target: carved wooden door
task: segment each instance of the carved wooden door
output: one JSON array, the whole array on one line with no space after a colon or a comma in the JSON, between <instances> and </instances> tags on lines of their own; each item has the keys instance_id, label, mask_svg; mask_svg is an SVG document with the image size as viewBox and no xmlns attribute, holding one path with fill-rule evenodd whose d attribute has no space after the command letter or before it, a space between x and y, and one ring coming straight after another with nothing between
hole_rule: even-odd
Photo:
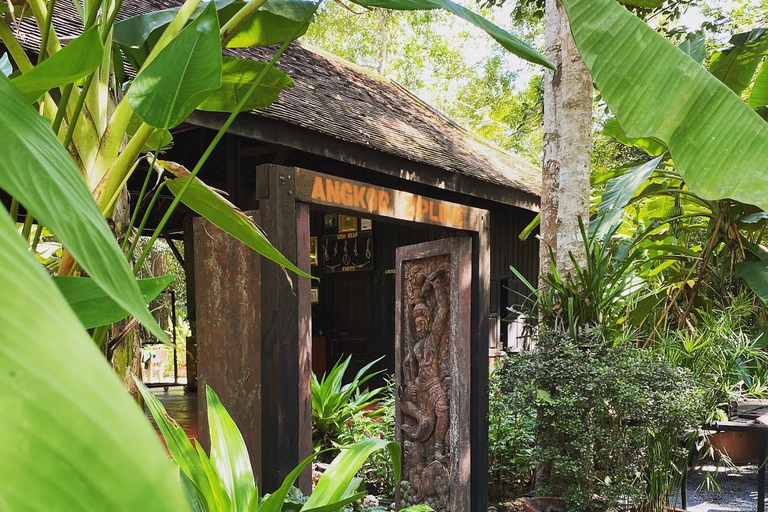
<instances>
[{"instance_id":1,"label":"carved wooden door","mask_svg":"<svg viewBox=\"0 0 768 512\"><path fill-rule=\"evenodd\" d=\"M471 321L472 251L470 238L457 237L398 248L396 252L396 284L395 347L397 396L396 403L397 439L403 448L402 481L395 492L400 505L428 504L437 512L470 512L470 431Z\"/></svg>"},{"instance_id":2,"label":"carved wooden door","mask_svg":"<svg viewBox=\"0 0 768 512\"><path fill-rule=\"evenodd\" d=\"M333 275L333 307L331 333L331 363L335 364L339 359L351 356L351 360L347 375L348 379L352 376L363 366L369 362L369 346L372 335L372 286L370 272L351 272Z\"/></svg>"}]
</instances>

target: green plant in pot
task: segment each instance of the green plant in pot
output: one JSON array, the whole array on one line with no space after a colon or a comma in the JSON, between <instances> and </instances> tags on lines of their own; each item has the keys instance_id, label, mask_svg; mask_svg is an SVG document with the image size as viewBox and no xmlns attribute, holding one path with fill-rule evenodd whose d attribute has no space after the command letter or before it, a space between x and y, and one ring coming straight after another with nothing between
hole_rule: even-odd
<instances>
[{"instance_id":1,"label":"green plant in pot","mask_svg":"<svg viewBox=\"0 0 768 512\"><path fill-rule=\"evenodd\" d=\"M671 365L653 353L624 344L615 346L598 337L575 339L564 333L544 330L537 338L537 350L510 357L505 362L503 390L518 390L519 402L513 406L524 412L534 403L538 462L537 485L540 494L562 497L565 510L577 512L601 512L621 507L639 511L661 510L667 505L684 468L688 453L684 434L695 429L702 419L702 393L688 372Z\"/></svg>"}]
</instances>

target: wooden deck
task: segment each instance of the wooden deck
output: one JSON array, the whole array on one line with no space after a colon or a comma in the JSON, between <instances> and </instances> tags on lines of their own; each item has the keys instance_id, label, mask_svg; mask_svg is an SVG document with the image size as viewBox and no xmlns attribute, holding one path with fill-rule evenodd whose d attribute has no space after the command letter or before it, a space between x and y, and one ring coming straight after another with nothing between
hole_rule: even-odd
<instances>
[{"instance_id":1,"label":"wooden deck","mask_svg":"<svg viewBox=\"0 0 768 512\"><path fill-rule=\"evenodd\" d=\"M198 400L196 392L185 393L183 386L170 386L167 392L161 387L152 388L152 392L156 395L165 408L169 416L182 426L189 439L193 439L198 437ZM152 424L160 437L162 438L159 430L146 406L144 406L144 410L145 414Z\"/></svg>"}]
</instances>

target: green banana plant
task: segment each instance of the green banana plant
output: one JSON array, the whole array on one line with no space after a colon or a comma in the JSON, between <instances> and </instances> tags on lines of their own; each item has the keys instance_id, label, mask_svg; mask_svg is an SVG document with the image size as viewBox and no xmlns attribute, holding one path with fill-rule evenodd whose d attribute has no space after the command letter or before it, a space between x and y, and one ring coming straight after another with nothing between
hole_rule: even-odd
<instances>
[{"instance_id":1,"label":"green banana plant","mask_svg":"<svg viewBox=\"0 0 768 512\"><path fill-rule=\"evenodd\" d=\"M210 458L195 439L194 447L183 429L169 416L158 399L138 378L134 377L144 399L165 440L169 451L179 469L179 477L191 510L197 511L274 512L280 511L299 474L318 456L317 452L306 458L287 476L278 490L266 496L260 496L254 478L247 449L239 430L213 390L206 386L207 412L211 442ZM361 499L365 493L359 490L363 481L355 476L367 458L377 450L387 449L392 461L396 482L400 479L400 448L397 443L378 439L365 439L347 447L333 460L300 510L304 512L340 511L344 506ZM406 509L412 512L431 509L422 507Z\"/></svg>"}]
</instances>

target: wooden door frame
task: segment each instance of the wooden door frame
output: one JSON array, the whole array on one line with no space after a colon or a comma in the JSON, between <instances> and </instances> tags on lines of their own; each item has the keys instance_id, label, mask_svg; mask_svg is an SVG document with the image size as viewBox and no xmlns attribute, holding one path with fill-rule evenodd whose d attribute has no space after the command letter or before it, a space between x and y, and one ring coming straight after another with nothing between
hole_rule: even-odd
<instances>
[{"instance_id":1,"label":"wooden door frame","mask_svg":"<svg viewBox=\"0 0 768 512\"><path fill-rule=\"evenodd\" d=\"M295 198L297 240L307 240L295 248L298 262L309 261L309 207L314 205L330 212L360 216L379 221L410 226L438 226L472 237L471 344L470 436L471 450L471 510L483 510L487 509L488 423L488 379L490 292L490 256L489 237L490 211L428 197L294 167L287 167L269 164L256 167L257 175L265 175L288 187L288 193ZM298 299L298 324L311 323L311 305L309 299L308 280L298 280L306 284L306 300ZM298 430L311 438L311 418L310 424ZM311 345L311 325L303 331ZM257 200L265 191L264 187L257 187ZM298 379L309 382L309 374ZM312 371L310 365L299 370ZM296 293L301 296L301 287Z\"/></svg>"}]
</instances>

